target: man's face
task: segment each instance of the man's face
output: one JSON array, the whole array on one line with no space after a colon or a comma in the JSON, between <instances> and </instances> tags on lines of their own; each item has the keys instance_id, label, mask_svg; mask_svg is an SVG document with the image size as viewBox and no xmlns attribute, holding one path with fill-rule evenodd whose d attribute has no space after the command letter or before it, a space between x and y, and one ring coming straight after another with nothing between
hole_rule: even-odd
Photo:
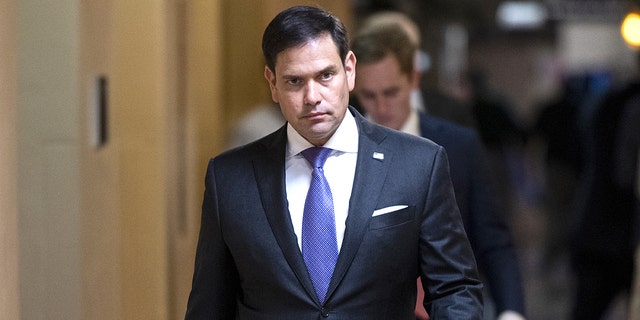
<instances>
[{"instance_id":1,"label":"man's face","mask_svg":"<svg viewBox=\"0 0 640 320\"><path fill-rule=\"evenodd\" d=\"M413 74L409 75L401 72L399 64L394 55L390 54L377 62L364 64L360 63L357 68L358 77L354 92L366 114L376 123L397 130L401 129L408 118L410 111L410 99L412 90L417 87L417 76Z\"/></svg>"},{"instance_id":2,"label":"man's face","mask_svg":"<svg viewBox=\"0 0 640 320\"><path fill-rule=\"evenodd\" d=\"M344 118L349 99L349 93L354 86L356 58L351 51L347 56L344 67L337 48L330 35L326 34L301 46L293 47L285 50L278 54L276 58L275 75L269 68L265 66L265 77L269 83L273 101L279 104L285 118L297 132L314 145L323 145L334 133Z\"/></svg>"}]
</instances>

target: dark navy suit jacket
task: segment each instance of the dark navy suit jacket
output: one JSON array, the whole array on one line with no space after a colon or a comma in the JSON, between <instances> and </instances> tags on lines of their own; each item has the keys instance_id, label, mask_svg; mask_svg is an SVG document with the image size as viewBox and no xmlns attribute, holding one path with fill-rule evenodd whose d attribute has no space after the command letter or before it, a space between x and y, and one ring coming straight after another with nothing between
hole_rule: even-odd
<instances>
[{"instance_id":1,"label":"dark navy suit jacket","mask_svg":"<svg viewBox=\"0 0 640 320\"><path fill-rule=\"evenodd\" d=\"M421 135L444 147L447 153L450 166L451 178L455 191L456 198L467 234L475 254L480 272L486 279L498 313L508 309L524 314L524 300L521 275L516 254L510 233L505 221L504 205L496 186L496 181L492 177L486 153L478 134L472 129L423 113L419 113Z\"/></svg>"},{"instance_id":2,"label":"dark navy suit jacket","mask_svg":"<svg viewBox=\"0 0 640 320\"><path fill-rule=\"evenodd\" d=\"M287 207L285 177L286 126L258 141L224 153L211 160L206 175L201 227L191 294L188 302L186 319L345 319L415 319L416 278L421 275L426 292L425 306L433 319L482 319L482 285L479 279L472 251L463 228L449 176L446 153L443 148L426 139L413 136L370 123L352 108L348 109L355 117L359 132L359 147L355 174L344 238L325 303L318 301L300 251ZM404 209L372 217L373 211L396 205L407 205Z\"/></svg>"}]
</instances>

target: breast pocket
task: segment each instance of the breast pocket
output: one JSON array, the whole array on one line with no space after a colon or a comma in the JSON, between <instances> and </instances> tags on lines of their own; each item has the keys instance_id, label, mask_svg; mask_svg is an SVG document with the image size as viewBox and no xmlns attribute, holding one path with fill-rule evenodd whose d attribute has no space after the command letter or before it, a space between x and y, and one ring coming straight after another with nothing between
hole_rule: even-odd
<instances>
[{"instance_id":1,"label":"breast pocket","mask_svg":"<svg viewBox=\"0 0 640 320\"><path fill-rule=\"evenodd\" d=\"M408 223L414 220L415 212L415 206L408 206L408 207L395 211L372 217L371 222L370 220L369 230L388 228Z\"/></svg>"}]
</instances>

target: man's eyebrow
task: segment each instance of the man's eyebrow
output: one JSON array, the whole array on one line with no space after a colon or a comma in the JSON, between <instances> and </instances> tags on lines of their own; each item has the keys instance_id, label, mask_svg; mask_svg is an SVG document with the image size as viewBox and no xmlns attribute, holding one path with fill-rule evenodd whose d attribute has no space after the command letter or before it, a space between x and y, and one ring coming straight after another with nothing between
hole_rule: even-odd
<instances>
[{"instance_id":1,"label":"man's eyebrow","mask_svg":"<svg viewBox=\"0 0 640 320\"><path fill-rule=\"evenodd\" d=\"M397 86L394 86L387 88L383 90L383 94L393 94L399 91L401 89Z\"/></svg>"},{"instance_id":2,"label":"man's eyebrow","mask_svg":"<svg viewBox=\"0 0 640 320\"><path fill-rule=\"evenodd\" d=\"M370 97L375 96L375 92L371 90L365 89L360 89L360 93L364 96Z\"/></svg>"},{"instance_id":3,"label":"man's eyebrow","mask_svg":"<svg viewBox=\"0 0 640 320\"><path fill-rule=\"evenodd\" d=\"M330 65L316 72L315 75L322 75L328 72L337 72L335 71L339 69L336 65ZM292 79L301 78L304 77L298 74L287 74L283 73L282 76L283 79Z\"/></svg>"},{"instance_id":4,"label":"man's eyebrow","mask_svg":"<svg viewBox=\"0 0 640 320\"><path fill-rule=\"evenodd\" d=\"M330 65L323 69L318 72L318 74L323 74L329 72L334 72L338 69L337 66L333 65Z\"/></svg>"}]
</instances>

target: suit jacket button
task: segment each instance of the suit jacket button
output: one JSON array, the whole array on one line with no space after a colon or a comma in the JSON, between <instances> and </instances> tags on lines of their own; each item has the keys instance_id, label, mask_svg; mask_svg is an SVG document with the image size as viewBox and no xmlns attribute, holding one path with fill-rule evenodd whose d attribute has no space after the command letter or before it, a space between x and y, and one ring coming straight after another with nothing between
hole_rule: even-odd
<instances>
[{"instance_id":1,"label":"suit jacket button","mask_svg":"<svg viewBox=\"0 0 640 320\"><path fill-rule=\"evenodd\" d=\"M329 317L329 312L327 308L323 307L321 310L321 315L326 318L327 317Z\"/></svg>"}]
</instances>

